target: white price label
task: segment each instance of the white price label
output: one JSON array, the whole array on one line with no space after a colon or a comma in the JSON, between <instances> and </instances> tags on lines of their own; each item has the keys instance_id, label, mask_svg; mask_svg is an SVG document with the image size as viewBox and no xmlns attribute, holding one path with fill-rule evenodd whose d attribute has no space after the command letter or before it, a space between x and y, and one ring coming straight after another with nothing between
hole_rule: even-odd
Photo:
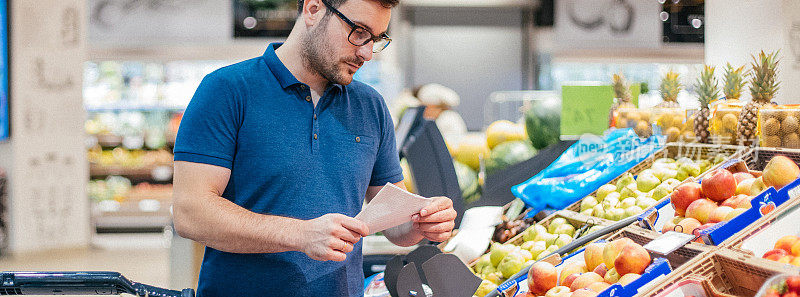
<instances>
[{"instance_id":1,"label":"white price label","mask_svg":"<svg viewBox=\"0 0 800 297\"><path fill-rule=\"evenodd\" d=\"M172 178L173 170L171 166L158 166L152 170L151 174L154 180L162 182L167 181L168 181Z\"/></svg>"},{"instance_id":2,"label":"white price label","mask_svg":"<svg viewBox=\"0 0 800 297\"><path fill-rule=\"evenodd\" d=\"M799 196L800 196L800 186L795 186L795 187L791 189L788 192L790 200L791 199L795 198Z\"/></svg>"},{"instance_id":3,"label":"white price label","mask_svg":"<svg viewBox=\"0 0 800 297\"><path fill-rule=\"evenodd\" d=\"M646 250L662 255L667 255L690 242L695 239L695 235L686 234L672 231L668 231L644 246Z\"/></svg>"}]
</instances>

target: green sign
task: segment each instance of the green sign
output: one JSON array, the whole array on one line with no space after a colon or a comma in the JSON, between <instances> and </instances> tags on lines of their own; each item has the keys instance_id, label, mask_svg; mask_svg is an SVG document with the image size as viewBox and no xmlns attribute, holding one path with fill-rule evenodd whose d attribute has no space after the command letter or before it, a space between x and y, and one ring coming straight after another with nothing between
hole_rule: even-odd
<instances>
[{"instance_id":1,"label":"green sign","mask_svg":"<svg viewBox=\"0 0 800 297\"><path fill-rule=\"evenodd\" d=\"M608 119L609 111L613 103L614 93L611 85L606 86L562 86L562 95L561 134L577 136L587 133L600 135L608 129ZM632 84L631 91L634 105L638 106L638 98L640 91L640 84Z\"/></svg>"}]
</instances>

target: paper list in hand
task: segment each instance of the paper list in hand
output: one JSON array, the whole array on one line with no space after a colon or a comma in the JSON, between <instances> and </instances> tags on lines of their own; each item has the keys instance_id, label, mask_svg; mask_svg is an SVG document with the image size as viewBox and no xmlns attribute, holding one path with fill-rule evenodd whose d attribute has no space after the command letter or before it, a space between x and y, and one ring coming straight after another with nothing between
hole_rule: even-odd
<instances>
[{"instance_id":1,"label":"paper list in hand","mask_svg":"<svg viewBox=\"0 0 800 297\"><path fill-rule=\"evenodd\" d=\"M412 215L419 213L419 211L430 203L432 199L410 193L388 182L355 218L362 221L368 226L370 233L374 233L388 229L402 224L411 220Z\"/></svg>"}]
</instances>

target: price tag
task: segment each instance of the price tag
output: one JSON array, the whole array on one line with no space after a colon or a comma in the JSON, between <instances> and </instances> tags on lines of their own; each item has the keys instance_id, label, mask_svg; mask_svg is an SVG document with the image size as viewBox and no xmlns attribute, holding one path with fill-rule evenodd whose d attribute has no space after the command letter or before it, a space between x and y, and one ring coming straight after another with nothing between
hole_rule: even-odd
<instances>
[{"instance_id":1,"label":"price tag","mask_svg":"<svg viewBox=\"0 0 800 297\"><path fill-rule=\"evenodd\" d=\"M645 245L643 247L649 251L664 256L668 255L674 251L690 242L695 239L695 235L686 234L672 231L668 231L662 235Z\"/></svg>"},{"instance_id":2,"label":"price tag","mask_svg":"<svg viewBox=\"0 0 800 297\"><path fill-rule=\"evenodd\" d=\"M614 92L612 86L562 86L562 100L561 135L582 135L588 133L597 135L601 135L608 127L608 117L609 111L613 103ZM632 84L631 91L634 106L638 105L638 97L640 90L640 84Z\"/></svg>"},{"instance_id":3,"label":"price tag","mask_svg":"<svg viewBox=\"0 0 800 297\"><path fill-rule=\"evenodd\" d=\"M144 137L140 136L124 136L122 142L123 147L127 149L132 150L140 149L143 147L144 143Z\"/></svg>"},{"instance_id":4,"label":"price tag","mask_svg":"<svg viewBox=\"0 0 800 297\"><path fill-rule=\"evenodd\" d=\"M800 186L795 186L795 187L791 189L788 191L789 199L792 199L797 197L800 196Z\"/></svg>"},{"instance_id":5,"label":"price tag","mask_svg":"<svg viewBox=\"0 0 800 297\"><path fill-rule=\"evenodd\" d=\"M167 181L169 181L172 177L173 172L173 168L170 166L158 166L152 170L151 174L154 180L162 182Z\"/></svg>"}]
</instances>

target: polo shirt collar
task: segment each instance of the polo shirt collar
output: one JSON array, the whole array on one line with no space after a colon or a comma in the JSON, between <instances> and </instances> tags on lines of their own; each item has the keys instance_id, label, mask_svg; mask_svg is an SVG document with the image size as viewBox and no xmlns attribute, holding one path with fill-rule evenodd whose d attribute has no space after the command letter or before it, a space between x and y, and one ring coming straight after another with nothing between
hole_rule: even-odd
<instances>
[{"instance_id":1,"label":"polo shirt collar","mask_svg":"<svg viewBox=\"0 0 800 297\"><path fill-rule=\"evenodd\" d=\"M276 42L278 43L271 43L268 47L263 55L263 57L268 67L276 78L280 85L284 89L297 84L303 84L298 80L294 76L276 55L275 50L284 43ZM342 91L343 87L341 84L329 83L327 88L335 87Z\"/></svg>"}]
</instances>

